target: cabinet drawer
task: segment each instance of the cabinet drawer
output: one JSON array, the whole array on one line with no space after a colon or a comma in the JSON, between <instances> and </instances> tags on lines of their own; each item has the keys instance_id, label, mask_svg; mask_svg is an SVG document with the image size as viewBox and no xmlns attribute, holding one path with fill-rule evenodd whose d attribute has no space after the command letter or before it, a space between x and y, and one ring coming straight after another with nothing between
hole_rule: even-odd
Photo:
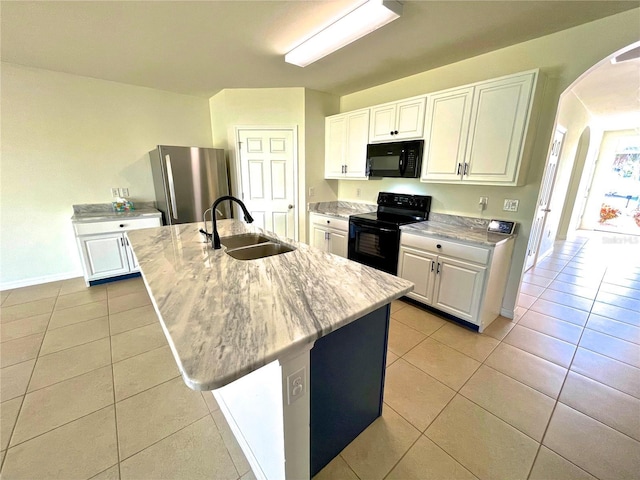
<instances>
[{"instance_id":1,"label":"cabinet drawer","mask_svg":"<svg viewBox=\"0 0 640 480\"><path fill-rule=\"evenodd\" d=\"M145 228L157 227L161 226L161 222L160 217L155 217L151 218L127 218L97 222L79 223L74 224L74 228L77 235L87 235L126 231Z\"/></svg>"},{"instance_id":2,"label":"cabinet drawer","mask_svg":"<svg viewBox=\"0 0 640 480\"><path fill-rule=\"evenodd\" d=\"M337 218L332 216L317 214L311 214L310 219L311 223L315 225L338 230L347 233L349 228L349 224L347 219Z\"/></svg>"},{"instance_id":3,"label":"cabinet drawer","mask_svg":"<svg viewBox=\"0 0 640 480\"><path fill-rule=\"evenodd\" d=\"M490 250L487 248L472 246L435 238L401 233L401 245L431 252L438 254L482 264L487 264L490 256Z\"/></svg>"}]
</instances>

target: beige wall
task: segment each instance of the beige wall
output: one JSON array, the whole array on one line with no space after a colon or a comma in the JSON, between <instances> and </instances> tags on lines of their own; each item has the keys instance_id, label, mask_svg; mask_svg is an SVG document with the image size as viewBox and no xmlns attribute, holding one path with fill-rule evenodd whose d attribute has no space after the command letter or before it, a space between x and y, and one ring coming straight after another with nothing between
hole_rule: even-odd
<instances>
[{"instance_id":1,"label":"beige wall","mask_svg":"<svg viewBox=\"0 0 640 480\"><path fill-rule=\"evenodd\" d=\"M582 74L595 64L615 51L638 40L640 9L630 11L489 53L345 96L341 98L341 112L348 111L390 101L537 68L541 70L542 78L546 79L544 92L536 100L541 115L531 126L535 135L529 144L529 172L525 185L518 187L490 187L421 183L417 180L399 181L389 179L367 182L339 181L338 198L373 201L380 190L400 191L433 195L433 212L489 218L494 217L518 221L519 229L504 305L506 310L512 310L515 301L540 182L553 129L560 95ZM505 198L520 199L520 209L517 213L502 212L502 203ZM477 208L479 196L488 196L489 207L481 214ZM361 191L361 197L355 196L358 187Z\"/></svg>"},{"instance_id":2,"label":"beige wall","mask_svg":"<svg viewBox=\"0 0 640 480\"><path fill-rule=\"evenodd\" d=\"M158 144L211 146L208 101L204 99L122 84L2 63L1 80L2 134L2 151L0 167L0 289L82 275L70 220L73 204L111 202L110 187L128 187L133 201L152 201L154 196L147 152Z\"/></svg>"}]
</instances>

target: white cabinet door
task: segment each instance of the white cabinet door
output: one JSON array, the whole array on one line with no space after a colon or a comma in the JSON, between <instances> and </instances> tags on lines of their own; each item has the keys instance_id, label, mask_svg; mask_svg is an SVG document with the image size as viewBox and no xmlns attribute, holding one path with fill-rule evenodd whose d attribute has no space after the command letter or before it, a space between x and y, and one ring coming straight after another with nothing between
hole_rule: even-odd
<instances>
[{"instance_id":1,"label":"white cabinet door","mask_svg":"<svg viewBox=\"0 0 640 480\"><path fill-rule=\"evenodd\" d=\"M406 295L409 297L430 305L432 302L433 282L435 274L435 268L437 256L426 252L405 247L401 247L399 253L398 276L414 283L414 290Z\"/></svg>"},{"instance_id":2,"label":"white cabinet door","mask_svg":"<svg viewBox=\"0 0 640 480\"><path fill-rule=\"evenodd\" d=\"M336 230L331 229L328 233L328 252L340 256L347 259L348 253L348 233L343 232Z\"/></svg>"},{"instance_id":3,"label":"white cabinet door","mask_svg":"<svg viewBox=\"0 0 640 480\"><path fill-rule=\"evenodd\" d=\"M463 178L476 182L495 184L515 184L517 177L525 135L527 129L535 72L493 81L485 82L476 86L474 96L466 155L467 168Z\"/></svg>"},{"instance_id":4,"label":"white cabinet door","mask_svg":"<svg viewBox=\"0 0 640 480\"><path fill-rule=\"evenodd\" d=\"M436 273L436 278L432 306L466 321L479 324L479 307L481 302L486 268L446 257L441 256L437 258Z\"/></svg>"},{"instance_id":5,"label":"white cabinet door","mask_svg":"<svg viewBox=\"0 0 640 480\"><path fill-rule=\"evenodd\" d=\"M473 94L473 87L467 87L453 90L449 90L427 96L426 116L424 134L425 143L424 147L421 180L428 181L460 181L463 174Z\"/></svg>"},{"instance_id":6,"label":"white cabinet door","mask_svg":"<svg viewBox=\"0 0 640 480\"><path fill-rule=\"evenodd\" d=\"M337 115L325 118L325 178L340 178L344 177L344 164L347 129L346 115Z\"/></svg>"},{"instance_id":7,"label":"white cabinet door","mask_svg":"<svg viewBox=\"0 0 640 480\"><path fill-rule=\"evenodd\" d=\"M311 246L322 250L327 252L327 229L316 225L312 224L311 229Z\"/></svg>"},{"instance_id":8,"label":"white cabinet door","mask_svg":"<svg viewBox=\"0 0 640 480\"><path fill-rule=\"evenodd\" d=\"M369 123L369 109L364 109L325 118L325 179L332 179L349 178L354 179L366 179L366 149L368 141Z\"/></svg>"},{"instance_id":9,"label":"white cabinet door","mask_svg":"<svg viewBox=\"0 0 640 480\"><path fill-rule=\"evenodd\" d=\"M346 129L345 164L345 176L349 178L366 178L366 153L368 140L369 126L369 109L350 113L346 117Z\"/></svg>"},{"instance_id":10,"label":"white cabinet door","mask_svg":"<svg viewBox=\"0 0 640 480\"><path fill-rule=\"evenodd\" d=\"M419 98L402 101L397 104L396 125L397 133L394 134L394 140L400 140L418 138L423 137L425 114L425 96Z\"/></svg>"},{"instance_id":11,"label":"white cabinet door","mask_svg":"<svg viewBox=\"0 0 640 480\"><path fill-rule=\"evenodd\" d=\"M83 254L86 269L89 279L102 278L129 273L130 269L124 244L124 236L120 233L114 233L91 236L79 237Z\"/></svg>"},{"instance_id":12,"label":"white cabinet door","mask_svg":"<svg viewBox=\"0 0 640 480\"><path fill-rule=\"evenodd\" d=\"M369 133L369 142L372 143L393 140L393 133L395 130L396 104L394 103L371 108L371 121Z\"/></svg>"},{"instance_id":13,"label":"white cabinet door","mask_svg":"<svg viewBox=\"0 0 640 480\"><path fill-rule=\"evenodd\" d=\"M425 100L426 96L421 96L397 102L380 105L371 108L371 123L369 131L369 143L392 141L398 141L406 139L420 138L423 136L425 107Z\"/></svg>"}]
</instances>

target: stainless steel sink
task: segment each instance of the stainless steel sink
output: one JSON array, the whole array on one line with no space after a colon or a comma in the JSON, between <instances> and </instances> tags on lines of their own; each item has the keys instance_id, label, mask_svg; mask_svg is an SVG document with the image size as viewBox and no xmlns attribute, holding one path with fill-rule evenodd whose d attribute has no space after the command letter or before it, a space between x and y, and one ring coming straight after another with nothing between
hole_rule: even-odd
<instances>
[{"instance_id":1,"label":"stainless steel sink","mask_svg":"<svg viewBox=\"0 0 640 480\"><path fill-rule=\"evenodd\" d=\"M226 253L236 259L241 260L251 260L263 258L270 256L277 255L293 251L296 249L281 243L268 242L242 248L232 249L227 249Z\"/></svg>"},{"instance_id":2,"label":"stainless steel sink","mask_svg":"<svg viewBox=\"0 0 640 480\"><path fill-rule=\"evenodd\" d=\"M271 239L263 235L256 233L249 233L245 234L242 234L226 237L220 239L221 244L225 246L229 250L240 248L253 245L256 245L272 241Z\"/></svg>"}]
</instances>

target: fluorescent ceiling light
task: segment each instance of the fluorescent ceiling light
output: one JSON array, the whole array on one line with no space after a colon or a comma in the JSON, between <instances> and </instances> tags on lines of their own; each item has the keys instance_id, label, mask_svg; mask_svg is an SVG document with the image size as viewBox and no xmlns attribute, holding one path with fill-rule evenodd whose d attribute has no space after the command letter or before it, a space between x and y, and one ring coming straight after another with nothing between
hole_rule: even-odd
<instances>
[{"instance_id":1,"label":"fluorescent ceiling light","mask_svg":"<svg viewBox=\"0 0 640 480\"><path fill-rule=\"evenodd\" d=\"M285 62L304 67L349 44L398 18L402 13L402 4L394 0L367 0L367 1L299 45L285 55Z\"/></svg>"}]
</instances>

